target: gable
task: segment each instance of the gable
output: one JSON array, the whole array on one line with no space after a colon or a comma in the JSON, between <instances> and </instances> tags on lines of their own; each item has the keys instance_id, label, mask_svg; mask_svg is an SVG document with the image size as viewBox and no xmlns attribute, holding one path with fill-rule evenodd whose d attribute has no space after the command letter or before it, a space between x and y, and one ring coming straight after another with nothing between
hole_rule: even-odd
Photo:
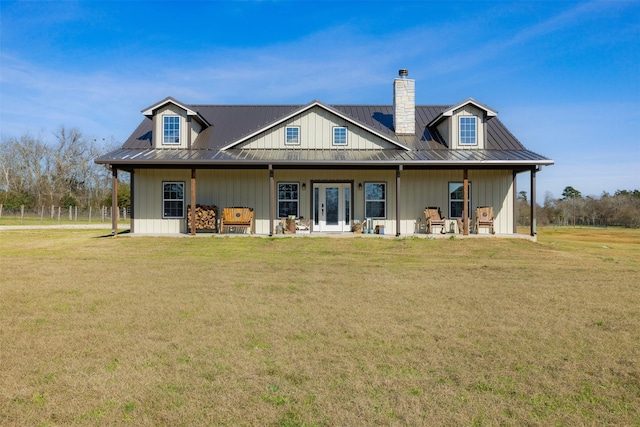
<instances>
[{"instance_id":1,"label":"gable","mask_svg":"<svg viewBox=\"0 0 640 427\"><path fill-rule=\"evenodd\" d=\"M429 123L428 127L434 126L440 135L444 138L446 145L451 149L471 150L486 149L487 133L487 124L489 119L496 116L497 112L484 105L477 102L471 98L445 110Z\"/></svg>"},{"instance_id":2,"label":"gable","mask_svg":"<svg viewBox=\"0 0 640 427\"><path fill-rule=\"evenodd\" d=\"M180 106L173 103L168 103L157 108L152 117L153 124L152 131L152 145L156 148L180 148L182 149L191 147L191 142L196 139L202 128L201 122L192 119L193 115L189 114L189 110L186 110ZM175 124L176 132L175 131L176 140L168 143L165 139L165 118L170 118L175 120Z\"/></svg>"},{"instance_id":3,"label":"gable","mask_svg":"<svg viewBox=\"0 0 640 427\"><path fill-rule=\"evenodd\" d=\"M397 149L398 146L362 127L318 105L315 105L257 134L232 147L238 149L281 149L304 150L374 150ZM347 141L346 145L333 145L334 128L346 128ZM295 144L286 144L286 131L287 127L297 128L299 133L299 142Z\"/></svg>"}]
</instances>

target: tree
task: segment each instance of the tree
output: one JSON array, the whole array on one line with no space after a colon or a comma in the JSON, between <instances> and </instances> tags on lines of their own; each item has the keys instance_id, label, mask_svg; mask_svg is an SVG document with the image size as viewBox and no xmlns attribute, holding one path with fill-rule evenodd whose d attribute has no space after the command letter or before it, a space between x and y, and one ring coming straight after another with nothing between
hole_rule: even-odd
<instances>
[{"instance_id":1,"label":"tree","mask_svg":"<svg viewBox=\"0 0 640 427\"><path fill-rule=\"evenodd\" d=\"M517 225L522 226L529 225L530 207L529 203L527 199L527 191L519 191L517 201Z\"/></svg>"},{"instance_id":2,"label":"tree","mask_svg":"<svg viewBox=\"0 0 640 427\"><path fill-rule=\"evenodd\" d=\"M98 206L110 192L110 183L108 170L104 166L95 164L94 159L102 152L109 148L114 148L115 143L111 140L110 147L100 146L106 141L88 140L78 129L61 127L54 135L54 141L48 143L39 138L26 134L19 138L4 138L0 144L0 202L8 206L18 204L30 208L37 208L49 206Z\"/></svg>"},{"instance_id":3,"label":"tree","mask_svg":"<svg viewBox=\"0 0 640 427\"><path fill-rule=\"evenodd\" d=\"M567 186L563 191L562 195L564 200L569 199L579 198L582 197L581 192L577 190L571 186Z\"/></svg>"},{"instance_id":4,"label":"tree","mask_svg":"<svg viewBox=\"0 0 640 427\"><path fill-rule=\"evenodd\" d=\"M563 191L562 195L564 200L569 200L571 201L570 205L570 209L572 221L572 223L575 227L576 223L576 199L580 199L582 197L580 192L571 186L567 186ZM569 216L567 215L564 217L566 218Z\"/></svg>"}]
</instances>

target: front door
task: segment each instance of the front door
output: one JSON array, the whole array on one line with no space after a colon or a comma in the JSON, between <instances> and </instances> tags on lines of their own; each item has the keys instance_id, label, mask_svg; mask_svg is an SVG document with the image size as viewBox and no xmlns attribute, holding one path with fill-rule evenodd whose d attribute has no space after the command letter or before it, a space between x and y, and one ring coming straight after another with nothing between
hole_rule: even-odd
<instances>
[{"instance_id":1,"label":"front door","mask_svg":"<svg viewBox=\"0 0 640 427\"><path fill-rule=\"evenodd\" d=\"M321 232L346 232L350 231L351 200L351 183L316 183L313 187L314 197L313 201L314 223L313 230Z\"/></svg>"}]
</instances>

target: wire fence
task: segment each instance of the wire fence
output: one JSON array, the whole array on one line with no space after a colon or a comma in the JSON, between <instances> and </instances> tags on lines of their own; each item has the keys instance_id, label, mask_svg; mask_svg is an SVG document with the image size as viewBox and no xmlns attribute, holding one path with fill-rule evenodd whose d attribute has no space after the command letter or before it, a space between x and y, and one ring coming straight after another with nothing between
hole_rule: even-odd
<instances>
[{"instance_id":1,"label":"wire fence","mask_svg":"<svg viewBox=\"0 0 640 427\"><path fill-rule=\"evenodd\" d=\"M65 207L57 206L43 207L32 209L28 209L23 206L16 208L14 207L10 208L0 204L0 225L33 224L39 223L44 224L63 223L67 224L74 223L90 223L111 222L113 217L112 207L108 206L94 207L83 207L73 206ZM118 221L130 219L130 207L122 207L117 209Z\"/></svg>"}]
</instances>

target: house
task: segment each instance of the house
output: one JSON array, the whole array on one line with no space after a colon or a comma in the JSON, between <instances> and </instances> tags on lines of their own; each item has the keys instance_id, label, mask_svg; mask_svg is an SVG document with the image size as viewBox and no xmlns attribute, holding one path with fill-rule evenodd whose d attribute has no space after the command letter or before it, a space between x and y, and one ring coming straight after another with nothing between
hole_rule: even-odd
<instances>
[{"instance_id":1,"label":"house","mask_svg":"<svg viewBox=\"0 0 640 427\"><path fill-rule=\"evenodd\" d=\"M499 120L497 111L471 98L449 106L415 106L415 80L409 79L407 70L401 70L393 82L393 104L381 106L367 105L329 105L316 100L304 105L188 105L169 97L143 110L143 120L121 148L97 158L95 163L108 165L113 175L113 190L116 197L118 171L130 172L132 199L131 233L196 233L187 226L188 205L214 205L220 207L251 207L255 216L255 233L265 235L274 235L281 218L292 216L308 220L311 233L325 232L350 233L355 220L371 219L369 223L385 228L385 233L399 236L425 233L424 207L437 206L448 220L468 218L457 222L467 235L477 206L492 206L495 213L495 232L508 235L516 233L516 174L530 171L530 198L535 201L535 177L544 165L552 165L553 161L526 149ZM536 236L534 203L531 209L531 235Z\"/></svg>"}]
</instances>

